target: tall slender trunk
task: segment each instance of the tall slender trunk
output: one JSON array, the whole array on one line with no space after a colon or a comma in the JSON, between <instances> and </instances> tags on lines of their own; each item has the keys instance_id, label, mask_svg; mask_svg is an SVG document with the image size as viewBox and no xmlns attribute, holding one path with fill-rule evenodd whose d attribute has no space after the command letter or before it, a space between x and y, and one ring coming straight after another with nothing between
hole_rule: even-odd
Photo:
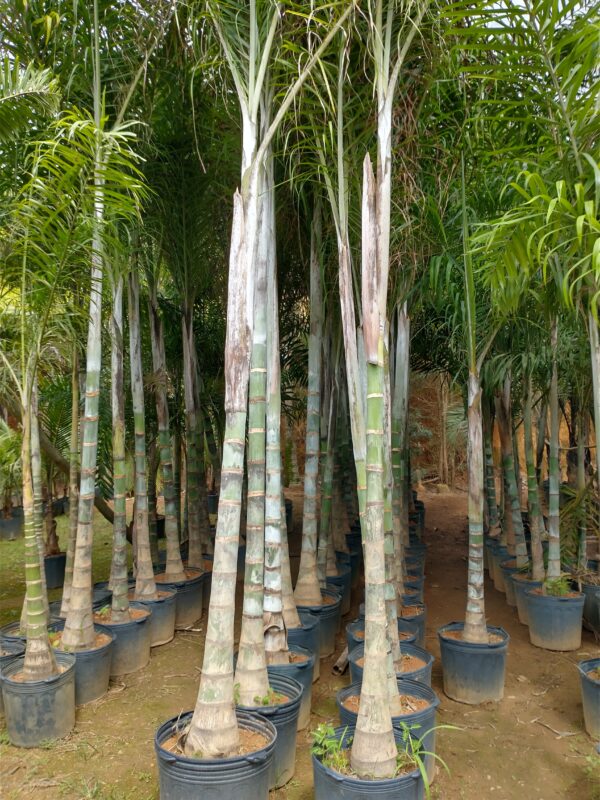
<instances>
[{"instance_id":1,"label":"tall slender trunk","mask_svg":"<svg viewBox=\"0 0 600 800\"><path fill-rule=\"evenodd\" d=\"M483 428L485 463L485 483L486 489L485 494L488 510L488 523L490 535L495 537L499 536L499 521L497 500L493 450L493 434L494 418L492 412L492 402L487 398L483 400Z\"/></svg>"},{"instance_id":2,"label":"tall slender trunk","mask_svg":"<svg viewBox=\"0 0 600 800\"><path fill-rule=\"evenodd\" d=\"M579 543L578 552L578 561L577 565L578 571L583 572L587 570L587 502L586 491L587 483L586 478L585 455L586 444L588 439L588 432L586 422L586 411L584 405L581 404L578 411L576 420L577 456L577 492L581 500L580 514L578 526L578 539Z\"/></svg>"},{"instance_id":3,"label":"tall slender trunk","mask_svg":"<svg viewBox=\"0 0 600 800\"><path fill-rule=\"evenodd\" d=\"M508 551L511 556L515 556L518 569L529 569L529 560L526 547L520 501L515 466L513 438L512 431L511 394L511 378L508 374L505 379L503 391L497 399L497 417L501 441L503 465L506 482L510 513L512 525L508 529Z\"/></svg>"},{"instance_id":4,"label":"tall slender trunk","mask_svg":"<svg viewBox=\"0 0 600 800\"><path fill-rule=\"evenodd\" d=\"M310 325L308 355L308 372L304 493L302 546L298 576L295 588L295 602L299 605L320 605L322 601L317 566L317 490L319 466L319 445L322 351L321 347L323 319L321 276L321 233L322 227L320 202L315 202L311 230L310 275Z\"/></svg>"},{"instance_id":5,"label":"tall slender trunk","mask_svg":"<svg viewBox=\"0 0 600 800\"><path fill-rule=\"evenodd\" d=\"M182 319L184 376L185 413L186 425L186 491L187 525L189 547L188 552L188 562L191 567L202 567L202 538L200 507L200 472L201 446L199 428L198 372L193 323L193 307L187 303L184 307Z\"/></svg>"},{"instance_id":6,"label":"tall slender trunk","mask_svg":"<svg viewBox=\"0 0 600 800\"><path fill-rule=\"evenodd\" d=\"M485 613L483 555L483 431L482 426L481 389L478 372L470 372L468 390L468 453L469 497L468 506L469 528L468 581L467 602L463 638L466 642L481 643L488 643Z\"/></svg>"},{"instance_id":7,"label":"tall slender trunk","mask_svg":"<svg viewBox=\"0 0 600 800\"><path fill-rule=\"evenodd\" d=\"M155 398L157 415L159 452L164 502L166 550L166 559L165 576L172 581L184 581L186 576L181 559L177 518L177 508L173 480L173 454L171 441L169 411L167 397L167 376L163 323L159 312L156 287L153 283L149 295L149 313L153 367L155 382Z\"/></svg>"},{"instance_id":8,"label":"tall slender trunk","mask_svg":"<svg viewBox=\"0 0 600 800\"><path fill-rule=\"evenodd\" d=\"M282 517L285 518L285 502L283 501L281 445L281 395L277 277L275 265L274 200L272 192L269 196L269 250L270 254L267 281L268 290L267 311L267 409L265 515L265 537L264 608L263 625L267 664L286 663L290 660L284 616L282 588ZM269 186L273 184L271 172L269 173ZM271 161L268 169L272 169Z\"/></svg>"},{"instance_id":9,"label":"tall slender trunk","mask_svg":"<svg viewBox=\"0 0 600 800\"><path fill-rule=\"evenodd\" d=\"M32 470L31 443L31 401L22 403L22 444L21 455L23 490L26 596L26 628L27 638L23 672L26 680L40 680L56 674L58 670L52 649L49 642L47 628L47 619L44 603L38 542L35 527L34 494Z\"/></svg>"},{"instance_id":10,"label":"tall slender trunk","mask_svg":"<svg viewBox=\"0 0 600 800\"><path fill-rule=\"evenodd\" d=\"M114 505L113 542L111 574L112 601L111 618L113 622L125 622L129 617L129 607L127 569L126 506L126 474L125 419L123 315L123 277L119 276L113 279L113 297L111 321L111 377L112 437L113 459L113 501Z\"/></svg>"},{"instance_id":11,"label":"tall slender trunk","mask_svg":"<svg viewBox=\"0 0 600 800\"><path fill-rule=\"evenodd\" d=\"M179 542L181 543L183 534L182 525L181 488L181 472L182 468L181 441L181 433L179 424L177 424L173 433L172 443L173 451L173 491L178 537Z\"/></svg>"},{"instance_id":12,"label":"tall slender trunk","mask_svg":"<svg viewBox=\"0 0 600 800\"><path fill-rule=\"evenodd\" d=\"M442 373L439 380L440 427L439 476L440 482L447 485L449 481L448 458L447 427L448 397L448 385L446 373Z\"/></svg>"},{"instance_id":13,"label":"tall slender trunk","mask_svg":"<svg viewBox=\"0 0 600 800\"><path fill-rule=\"evenodd\" d=\"M250 707L257 704L255 698L267 695L269 688L263 630L265 504L266 416L267 329L266 325L267 295L267 261L271 244L268 234L269 219L268 208L270 191L264 183L265 192L261 201L262 208L256 269L254 304L254 323L249 384L248 419L248 449L247 453L248 485L246 536L246 556L241 630L235 678L239 693L239 703Z\"/></svg>"},{"instance_id":14,"label":"tall slender trunk","mask_svg":"<svg viewBox=\"0 0 600 800\"><path fill-rule=\"evenodd\" d=\"M597 485L600 490L600 332L598 324L591 310L589 310L588 319L592 372L593 405L594 413L595 446L596 456L596 479Z\"/></svg>"},{"instance_id":15,"label":"tall slender trunk","mask_svg":"<svg viewBox=\"0 0 600 800\"><path fill-rule=\"evenodd\" d=\"M185 751L188 755L200 752L204 757L228 755L237 749L239 741L234 699L233 660L235 592L243 481L248 385L251 346L253 330L253 266L256 248L258 189L251 176L245 187L245 201L237 191L235 195L230 249L226 344L225 353L225 426L220 493L216 533L211 596L199 693L191 724L185 741Z\"/></svg>"},{"instance_id":16,"label":"tall slender trunk","mask_svg":"<svg viewBox=\"0 0 600 800\"><path fill-rule=\"evenodd\" d=\"M135 599L155 599L157 595L152 564L150 541L148 511L148 495L144 395L141 344L139 295L139 280L135 264L128 277L128 305L131 383L133 413L134 419L135 502L134 515L134 526L136 534L136 574Z\"/></svg>"},{"instance_id":17,"label":"tall slender trunk","mask_svg":"<svg viewBox=\"0 0 600 800\"><path fill-rule=\"evenodd\" d=\"M101 234L104 214L104 200L100 148L99 144L96 159L94 211L91 260L92 264L86 362L86 374L84 414L81 427L81 444L82 448L77 533L69 607L62 638L62 645L69 649L89 649L95 641L92 602L92 566L93 520L97 458L101 357L103 258ZM97 4L94 4L94 31L96 55L94 105L95 120L98 131L100 126L100 103L98 42L99 32Z\"/></svg>"},{"instance_id":18,"label":"tall slender trunk","mask_svg":"<svg viewBox=\"0 0 600 800\"><path fill-rule=\"evenodd\" d=\"M405 302L398 310L397 316L394 378L395 382L392 403L391 439L392 453L393 491L392 499L393 519L394 549L396 569L395 583L399 606L402 605L402 595L404 591L404 547L409 543L409 511L406 499L406 441L408 409L409 363L410 329L410 320Z\"/></svg>"},{"instance_id":19,"label":"tall slender trunk","mask_svg":"<svg viewBox=\"0 0 600 800\"><path fill-rule=\"evenodd\" d=\"M320 524L317 561L319 582L322 588L327 588L327 576L336 576L338 573L333 544L332 527L332 508L333 476L335 456L335 423L337 411L336 396L336 389L333 383L333 376L332 374L328 397L327 408L325 412L327 417L327 423L325 427L325 436L322 440L322 466L321 505Z\"/></svg>"},{"instance_id":20,"label":"tall slender trunk","mask_svg":"<svg viewBox=\"0 0 600 800\"><path fill-rule=\"evenodd\" d=\"M147 445L147 485L148 507L148 520L149 536L152 564L158 564L159 560L158 545L158 523L157 500L157 483L156 479L159 463L159 456L156 438L151 437Z\"/></svg>"},{"instance_id":21,"label":"tall slender trunk","mask_svg":"<svg viewBox=\"0 0 600 800\"><path fill-rule=\"evenodd\" d=\"M550 443L549 466L549 500L548 525L549 543L547 577L551 579L558 578L561 572L560 551L560 511L559 500L560 478L559 445L560 426L559 413L557 353L558 337L558 320L554 316L551 323L551 340L552 368L549 405L550 411Z\"/></svg>"},{"instance_id":22,"label":"tall slender trunk","mask_svg":"<svg viewBox=\"0 0 600 800\"><path fill-rule=\"evenodd\" d=\"M68 612L71 589L77 530L78 484L79 456L79 359L77 346L74 344L72 356L71 391L71 427L69 457L69 531L65 569L65 575L62 595L60 615L64 618Z\"/></svg>"},{"instance_id":23,"label":"tall slender trunk","mask_svg":"<svg viewBox=\"0 0 600 800\"><path fill-rule=\"evenodd\" d=\"M292 584L289 553L289 543L285 511L285 501L282 487L281 496L281 508L280 513L281 535L281 574L282 588L283 616L286 629L289 629L302 627L302 623L297 610Z\"/></svg>"},{"instance_id":24,"label":"tall slender trunk","mask_svg":"<svg viewBox=\"0 0 600 800\"><path fill-rule=\"evenodd\" d=\"M45 568L44 519L42 489L42 469L39 427L39 414L37 377L34 377L31 398L31 411L30 446L34 512L34 525L38 550L38 555L40 566L40 574L42 598L46 622L49 620L49 612ZM51 505L52 499L51 493L49 493L47 504Z\"/></svg>"},{"instance_id":25,"label":"tall slender trunk","mask_svg":"<svg viewBox=\"0 0 600 800\"><path fill-rule=\"evenodd\" d=\"M533 397L533 391L531 373L528 373L525 383L525 393L523 407L524 439L525 453L528 487L527 498L529 519L531 535L531 552L532 558L531 573L534 581L543 581L545 577L545 571L541 536L544 531L544 524L539 502L538 483L536 477L536 468L534 458L532 417Z\"/></svg>"},{"instance_id":26,"label":"tall slender trunk","mask_svg":"<svg viewBox=\"0 0 600 800\"><path fill-rule=\"evenodd\" d=\"M542 480L542 470L545 447L547 431L548 413L548 400L545 395L540 404L540 409L538 415L536 429L537 433L536 444L535 467L536 473L536 480L539 488L541 486ZM538 493L540 495L541 487Z\"/></svg>"}]
</instances>

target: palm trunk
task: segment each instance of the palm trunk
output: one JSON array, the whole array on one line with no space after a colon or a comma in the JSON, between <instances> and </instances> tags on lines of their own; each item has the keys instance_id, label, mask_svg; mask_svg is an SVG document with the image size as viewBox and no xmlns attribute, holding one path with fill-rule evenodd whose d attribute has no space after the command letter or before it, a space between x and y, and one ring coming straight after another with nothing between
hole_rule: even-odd
<instances>
[{"instance_id":1,"label":"palm trunk","mask_svg":"<svg viewBox=\"0 0 600 800\"><path fill-rule=\"evenodd\" d=\"M511 556L516 556L516 564L519 569L529 569L529 560L526 547L520 501L515 466L510 395L511 389L511 382L510 375L506 375L502 395L498 398L497 409L497 416L501 441L503 465L512 524L508 531L508 551ZM509 536L512 531L513 537Z\"/></svg>"},{"instance_id":2,"label":"palm trunk","mask_svg":"<svg viewBox=\"0 0 600 800\"><path fill-rule=\"evenodd\" d=\"M139 301L139 280L135 266L129 273L128 286L128 306L132 403L134 420L135 490L134 526L136 534L136 583L134 596L136 600L145 599L156 599L157 595L153 571L149 529L147 468L145 430L145 417Z\"/></svg>"},{"instance_id":3,"label":"palm trunk","mask_svg":"<svg viewBox=\"0 0 600 800\"><path fill-rule=\"evenodd\" d=\"M153 367L156 382L155 395L157 416L159 452L164 501L166 552L166 560L165 575L168 580L174 582L185 581L186 576L181 559L177 518L177 508L173 480L173 455L171 442L169 412L167 397L167 377L163 324L159 312L155 286L153 284L149 297L149 312Z\"/></svg>"},{"instance_id":4,"label":"palm trunk","mask_svg":"<svg viewBox=\"0 0 600 800\"><path fill-rule=\"evenodd\" d=\"M596 479L598 487L600 488L600 333L598 324L591 310L589 311L588 318L592 371L592 378L594 421L596 461Z\"/></svg>"},{"instance_id":5,"label":"palm trunk","mask_svg":"<svg viewBox=\"0 0 600 800\"><path fill-rule=\"evenodd\" d=\"M200 463L201 453L198 416L199 412L198 385L198 372L193 323L193 307L185 305L182 320L186 433L186 486L187 526L189 546L188 553L188 562L190 566L202 568L202 538L200 508Z\"/></svg>"},{"instance_id":6,"label":"palm trunk","mask_svg":"<svg viewBox=\"0 0 600 800\"><path fill-rule=\"evenodd\" d=\"M79 451L79 361L77 347L74 345L72 359L71 390L71 427L69 461L69 531L65 569L65 573L60 612L61 616L65 617L68 611L72 580L77 528L78 487Z\"/></svg>"},{"instance_id":7,"label":"palm trunk","mask_svg":"<svg viewBox=\"0 0 600 800\"><path fill-rule=\"evenodd\" d=\"M152 437L147 445L147 485L148 507L148 520L149 536L152 565L158 564L159 559L158 546L158 523L156 479L159 463L159 456L156 438Z\"/></svg>"},{"instance_id":8,"label":"palm trunk","mask_svg":"<svg viewBox=\"0 0 600 800\"><path fill-rule=\"evenodd\" d=\"M281 396L277 278L274 259L275 248L274 235L274 211L273 193L269 194L270 252L268 279L267 326L267 411L265 521L264 609L263 624L267 664L288 663L289 655L283 609L282 580L282 517L285 518L285 504L282 499L281 420Z\"/></svg>"},{"instance_id":9,"label":"palm trunk","mask_svg":"<svg viewBox=\"0 0 600 800\"><path fill-rule=\"evenodd\" d=\"M249 381L248 442L247 466L248 470L248 488L246 538L246 556L242 621L235 680L239 693L239 701L242 705L251 706L256 705L256 698L267 696L269 688L263 632L265 518L266 414L267 331L266 322L267 292L267 261L271 243L268 235L270 191L265 183L266 192L261 202L262 210L258 251L254 304L254 330Z\"/></svg>"},{"instance_id":10,"label":"palm trunk","mask_svg":"<svg viewBox=\"0 0 600 800\"><path fill-rule=\"evenodd\" d=\"M483 401L483 428L485 463L485 485L486 487L485 496L487 503L489 532L491 536L498 537L500 533L499 528L499 521L497 500L494 462L493 451L493 431L494 419L492 413L492 403L487 399Z\"/></svg>"},{"instance_id":11,"label":"palm trunk","mask_svg":"<svg viewBox=\"0 0 600 800\"><path fill-rule=\"evenodd\" d=\"M92 565L93 521L98 441L98 426L101 360L103 259L101 233L104 211L103 187L98 168L95 178L94 225L92 240L92 267L86 361L86 380L84 412L81 429L82 456L78 511L77 534L69 608L62 637L63 647L70 649L89 649L95 640L92 604ZM95 116L98 129L100 122L98 75L95 75ZM95 38L98 38L97 12L95 6ZM100 167L100 153L96 160Z\"/></svg>"},{"instance_id":12,"label":"palm trunk","mask_svg":"<svg viewBox=\"0 0 600 800\"><path fill-rule=\"evenodd\" d=\"M577 492L581 500L580 516L578 526L578 561L577 568L579 572L585 572L587 569L587 531L586 518L587 507L586 486L585 449L588 436L586 421L586 411L582 404L579 409L577 417Z\"/></svg>"},{"instance_id":13,"label":"palm trunk","mask_svg":"<svg viewBox=\"0 0 600 800\"><path fill-rule=\"evenodd\" d=\"M23 672L25 680L41 680L59 672L48 637L47 626L47 618L44 603L38 543L36 534L31 449L31 405L25 402L22 406L22 450L21 454L23 490L26 596L26 626L27 638Z\"/></svg>"},{"instance_id":14,"label":"palm trunk","mask_svg":"<svg viewBox=\"0 0 600 800\"><path fill-rule=\"evenodd\" d=\"M525 387L525 394L523 408L524 438L528 488L527 498L531 535L532 577L533 581L543 581L545 577L545 571L541 536L544 529L544 524L539 502L538 483L536 477L536 471L534 459L532 415L533 394L531 374L528 374Z\"/></svg>"},{"instance_id":15,"label":"palm trunk","mask_svg":"<svg viewBox=\"0 0 600 800\"><path fill-rule=\"evenodd\" d=\"M358 717L351 752L351 765L360 777L388 777L394 774L397 754L391 721L392 701L389 680L391 654L386 628L384 514L384 439L385 419L384 396L384 345L382 329L385 318L387 283L387 272L378 262L378 231L376 187L369 155L363 161L362 244L362 295L363 329L367 384L366 399L366 458L367 494L363 533L365 568L365 656Z\"/></svg>"},{"instance_id":16,"label":"palm trunk","mask_svg":"<svg viewBox=\"0 0 600 800\"><path fill-rule=\"evenodd\" d=\"M174 431L172 440L173 456L173 491L178 537L180 544L183 540L181 496L181 470L182 466L181 447L181 433L178 423Z\"/></svg>"},{"instance_id":17,"label":"palm trunk","mask_svg":"<svg viewBox=\"0 0 600 800\"><path fill-rule=\"evenodd\" d=\"M552 370L550 392L550 443L549 466L549 502L548 525L549 543L547 577L553 579L560 577L561 572L560 549L560 515L559 496L560 478L559 445L560 424L559 416L558 379L557 350L558 338L558 322L555 316L551 324L551 336Z\"/></svg>"},{"instance_id":18,"label":"palm trunk","mask_svg":"<svg viewBox=\"0 0 600 800\"><path fill-rule=\"evenodd\" d=\"M395 580L398 603L402 606L402 595L404 591L404 547L409 543L409 511L406 499L406 444L408 420L409 357L410 337L410 319L407 312L407 307L404 303L398 310L394 377L395 381L392 404L391 441L392 453L393 491L392 500L394 547L394 552L396 571Z\"/></svg>"},{"instance_id":19,"label":"palm trunk","mask_svg":"<svg viewBox=\"0 0 600 800\"><path fill-rule=\"evenodd\" d=\"M468 508L469 522L468 591L468 595L463 634L464 642L487 643L488 639L485 614L483 557L483 441L481 395L481 388L477 372L469 372L468 399L468 452L469 498Z\"/></svg>"},{"instance_id":20,"label":"palm trunk","mask_svg":"<svg viewBox=\"0 0 600 800\"><path fill-rule=\"evenodd\" d=\"M317 201L314 209L311 232L310 277L310 329L309 338L306 434L302 547L299 569L295 590L295 602L299 605L318 605L322 603L317 565L317 490L319 466L319 439L322 359L322 334L323 318L321 276L321 208Z\"/></svg>"},{"instance_id":21,"label":"palm trunk","mask_svg":"<svg viewBox=\"0 0 600 800\"><path fill-rule=\"evenodd\" d=\"M281 505L280 515L281 533L281 571L283 614L285 628L289 629L302 627L302 623L297 610L292 584L289 554L289 543L285 511L285 500L282 488L280 505Z\"/></svg>"},{"instance_id":22,"label":"palm trunk","mask_svg":"<svg viewBox=\"0 0 600 800\"><path fill-rule=\"evenodd\" d=\"M49 622L49 612L45 571L44 517L42 491L42 468L38 418L39 419L37 378L34 378L31 398L30 449L34 510L34 525L38 550L38 555L40 567L40 573L42 600L46 622ZM52 496L49 491L48 502L51 511Z\"/></svg>"},{"instance_id":23,"label":"palm trunk","mask_svg":"<svg viewBox=\"0 0 600 800\"><path fill-rule=\"evenodd\" d=\"M125 439L125 414L123 338L123 278L120 276L113 281L113 299L111 321L111 373L112 377L111 392L112 421L113 473L113 501L114 505L113 544L111 574L112 599L111 620L116 623L125 622L129 617L129 608L127 566L126 509L126 462Z\"/></svg>"},{"instance_id":24,"label":"palm trunk","mask_svg":"<svg viewBox=\"0 0 600 800\"><path fill-rule=\"evenodd\" d=\"M185 752L189 755L200 752L205 757L227 756L237 749L239 741L234 699L233 662L235 592L243 481L249 366L253 327L252 311L253 295L253 281L252 266L254 262L257 221L257 186L251 179L245 187L245 203L237 191L234 197L234 210L230 249L226 347L225 352L225 428L220 492L213 567L212 587L201 678L197 702L185 745Z\"/></svg>"}]
</instances>

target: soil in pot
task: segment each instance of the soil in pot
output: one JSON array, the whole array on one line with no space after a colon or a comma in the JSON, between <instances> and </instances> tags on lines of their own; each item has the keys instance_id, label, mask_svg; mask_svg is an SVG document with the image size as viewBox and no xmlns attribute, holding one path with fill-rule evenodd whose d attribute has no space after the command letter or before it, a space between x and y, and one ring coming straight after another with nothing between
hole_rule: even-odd
<instances>
[{"instance_id":1,"label":"soil in pot","mask_svg":"<svg viewBox=\"0 0 600 800\"><path fill-rule=\"evenodd\" d=\"M93 646L84 650L70 651L62 647L62 635L64 627L64 621L50 625L48 634L51 645L59 652L69 652L75 656L75 702L77 706L91 702L103 696L108 691L112 659L112 648L115 637L109 629L99 625L95 625L95 640Z\"/></svg>"},{"instance_id":2,"label":"soil in pot","mask_svg":"<svg viewBox=\"0 0 600 800\"><path fill-rule=\"evenodd\" d=\"M413 696L400 694L400 710L397 716L406 715L429 708L430 704L427 700ZM351 695L343 699L342 703L345 708L358 715L360 702L360 695Z\"/></svg>"}]
</instances>

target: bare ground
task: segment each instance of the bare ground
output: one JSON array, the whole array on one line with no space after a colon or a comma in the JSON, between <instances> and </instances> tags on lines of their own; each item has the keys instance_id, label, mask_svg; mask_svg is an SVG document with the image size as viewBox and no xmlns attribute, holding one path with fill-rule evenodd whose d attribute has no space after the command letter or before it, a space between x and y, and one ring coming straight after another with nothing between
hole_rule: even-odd
<instances>
[{"instance_id":1,"label":"bare ground","mask_svg":"<svg viewBox=\"0 0 600 800\"><path fill-rule=\"evenodd\" d=\"M447 800L515 800L598 800L600 796L600 769L592 763L596 746L584 732L576 662L588 655L598 655L600 651L590 634L584 633L582 648L576 653L559 654L538 650L529 644L528 632L489 581L485 582L488 622L503 627L511 634L504 701L479 707L463 706L444 697L436 631L444 623L464 617L466 569L466 496L462 493L440 495L426 493L426 540L429 546L426 574L427 632L426 647L434 654L433 685L441 699L437 723L457 726L456 730L439 730L438 751L448 766L449 774L441 770L432 789L432 797ZM112 686L106 697L77 711L77 727L68 739L26 752L8 745L4 729L0 731L0 797L4 800L59 798L70 800L153 800L159 796L152 736L160 723L194 706L203 651L204 618L194 632L178 633L173 643L154 649L149 667ZM321 679L314 685L311 729L324 720L336 722L335 691L350 679L331 676L332 658L321 663ZM312 771L310 761L310 734L299 732L296 776L285 788L272 793L272 800L309 800L312 796ZM15 594L6 582L19 582L12 571L1 570L4 596ZM300 513L300 493L292 493L296 523ZM297 565L298 533L292 539L293 563ZM344 646L340 633L338 651ZM361 598L356 597L353 612Z\"/></svg>"}]
</instances>

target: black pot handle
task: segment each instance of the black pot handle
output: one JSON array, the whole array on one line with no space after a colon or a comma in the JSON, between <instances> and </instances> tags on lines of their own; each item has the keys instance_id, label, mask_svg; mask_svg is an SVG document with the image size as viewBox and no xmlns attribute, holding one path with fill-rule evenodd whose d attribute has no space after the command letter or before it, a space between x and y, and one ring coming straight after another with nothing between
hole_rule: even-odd
<instances>
[{"instance_id":1,"label":"black pot handle","mask_svg":"<svg viewBox=\"0 0 600 800\"><path fill-rule=\"evenodd\" d=\"M263 752L254 755L250 755L246 756L246 761L251 764L261 764L266 760L267 756L267 752Z\"/></svg>"}]
</instances>

